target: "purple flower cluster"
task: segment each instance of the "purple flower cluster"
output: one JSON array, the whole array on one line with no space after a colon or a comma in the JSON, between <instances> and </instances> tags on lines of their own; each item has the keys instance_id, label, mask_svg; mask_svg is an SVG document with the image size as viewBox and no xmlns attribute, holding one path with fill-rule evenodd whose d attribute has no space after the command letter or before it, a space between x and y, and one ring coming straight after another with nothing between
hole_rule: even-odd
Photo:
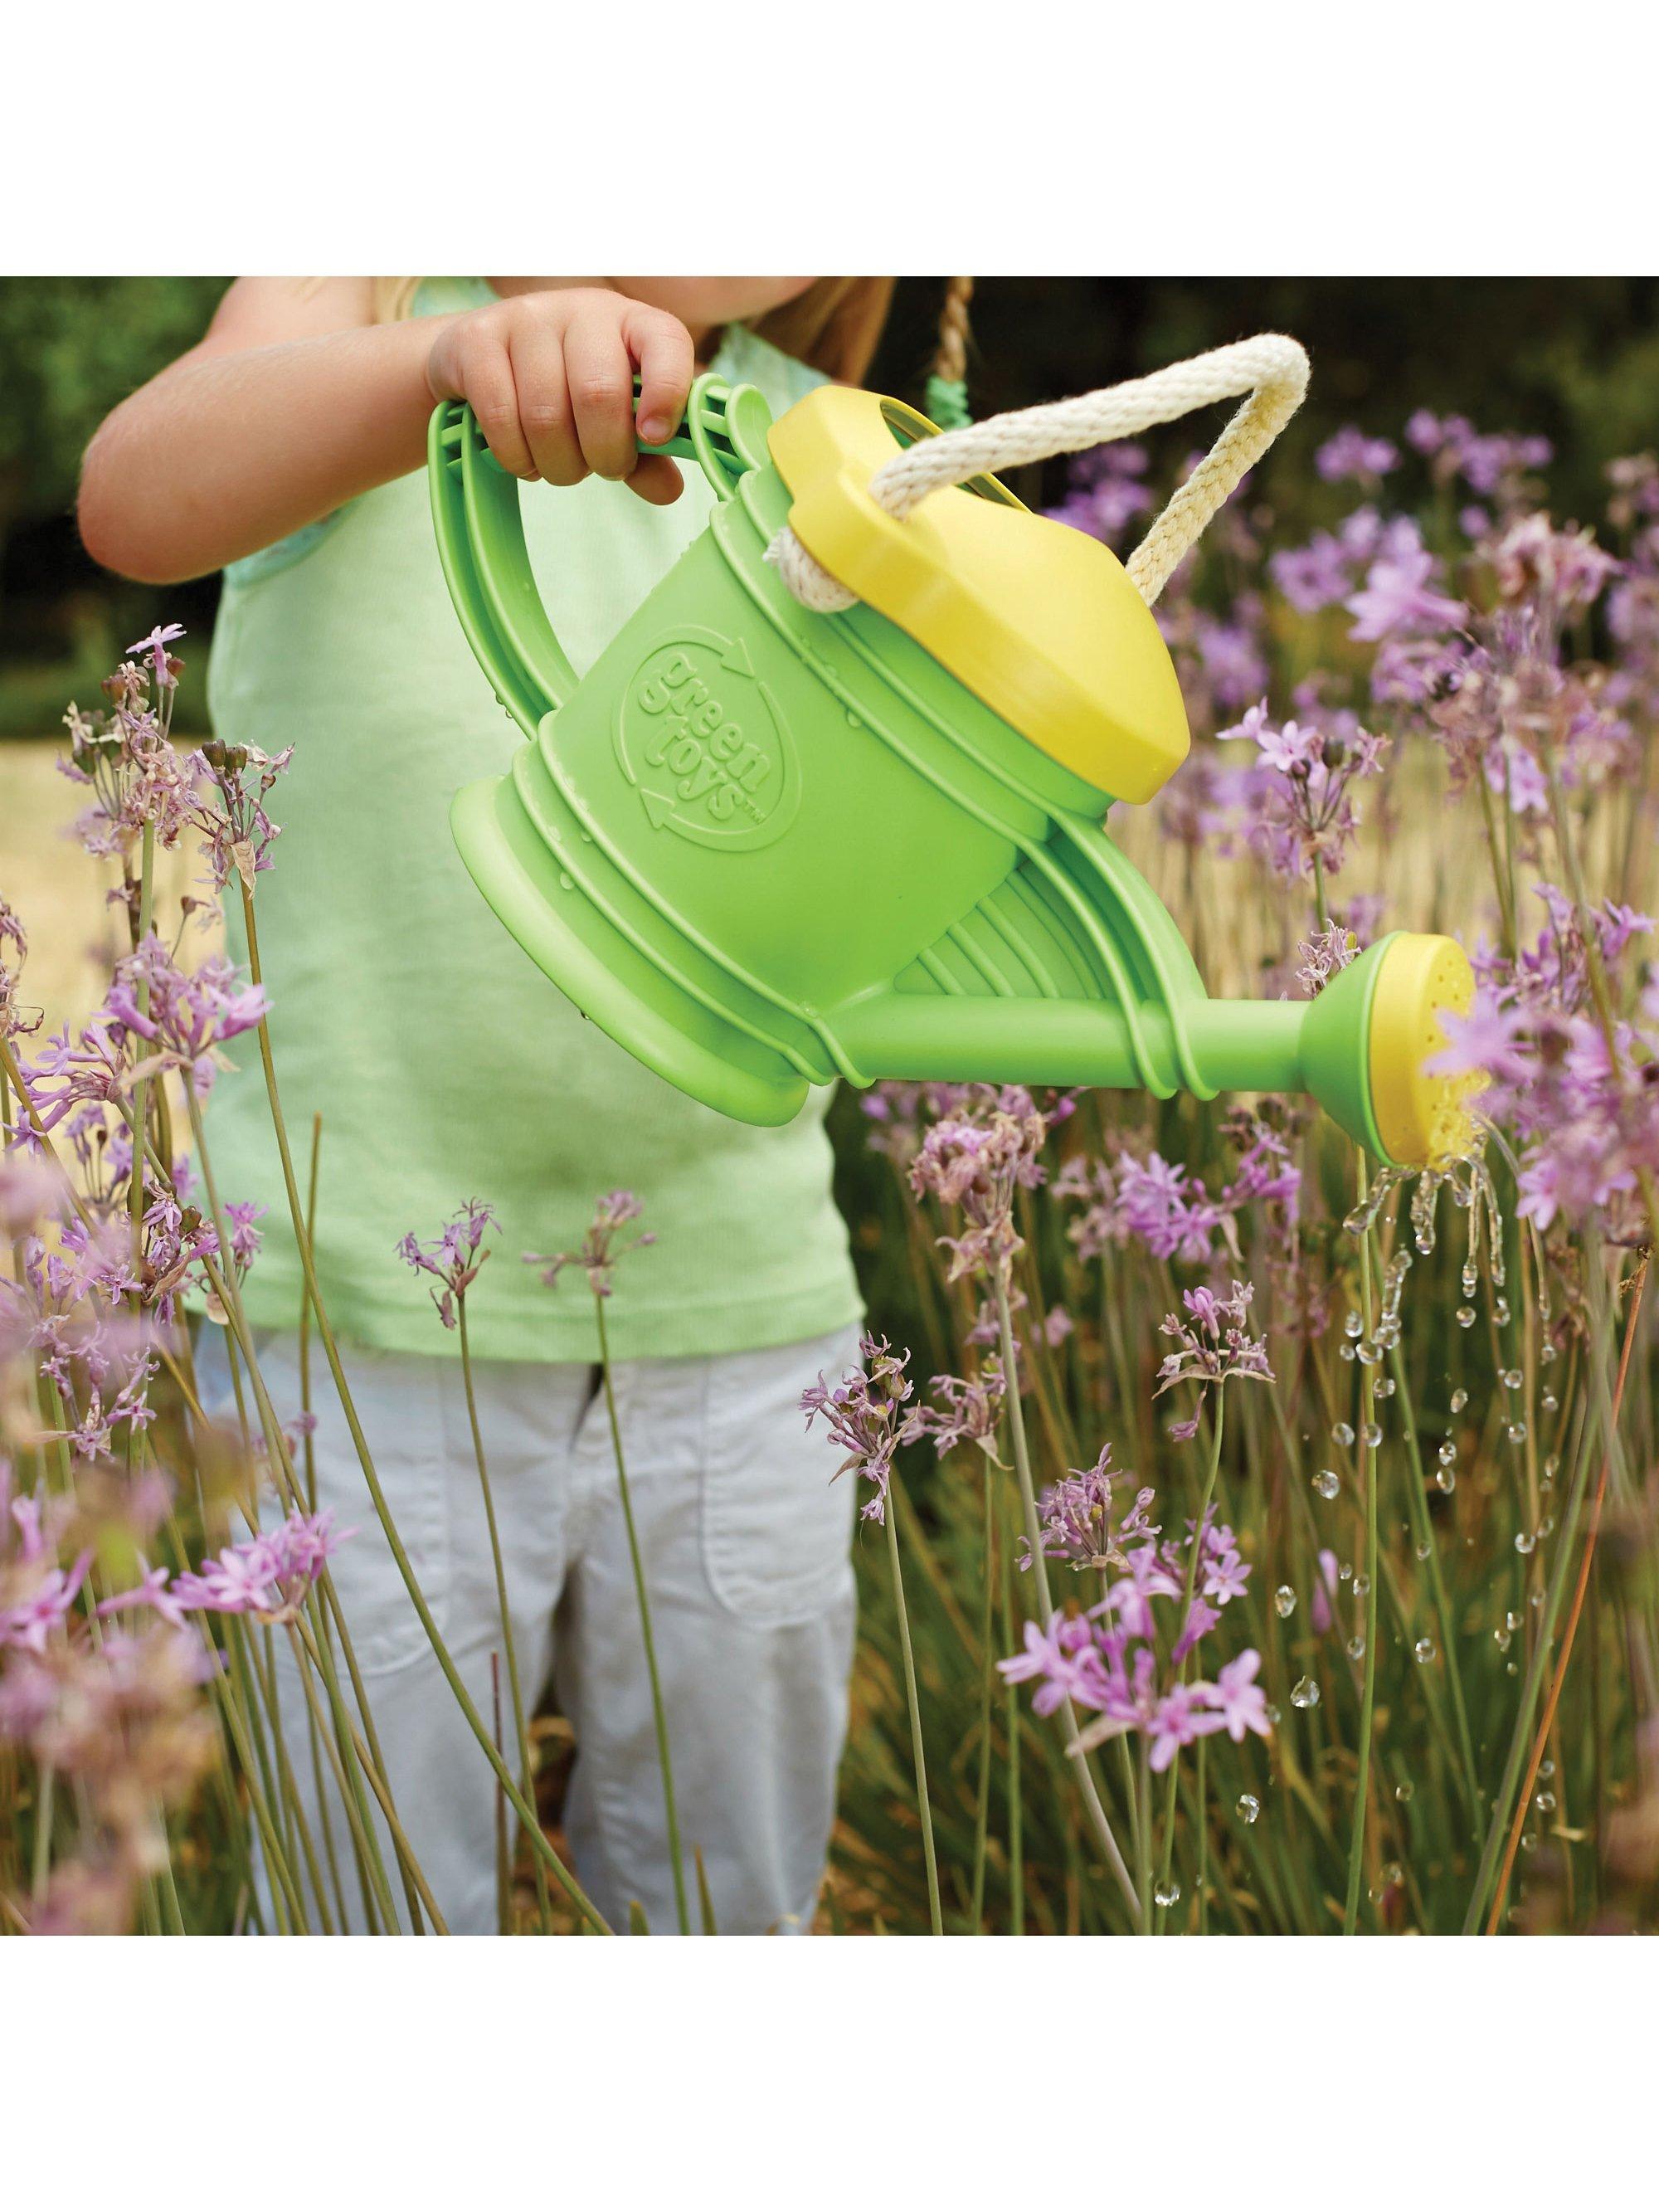
<instances>
[{"instance_id":1,"label":"purple flower cluster","mask_svg":"<svg viewBox=\"0 0 1659 2212\"><path fill-rule=\"evenodd\" d=\"M493 1209L477 1200L469 1200L457 1215L445 1224L437 1239L423 1246L412 1231L398 1242L395 1251L414 1271L434 1276L439 1286L429 1292L445 1328L454 1329L458 1325L458 1306L489 1255L488 1248L481 1249L486 1231L500 1226ZM556 1266L548 1280L556 1279Z\"/></svg>"},{"instance_id":2,"label":"purple flower cluster","mask_svg":"<svg viewBox=\"0 0 1659 2212\"><path fill-rule=\"evenodd\" d=\"M1246 842L1275 872L1294 882L1310 878L1317 866L1328 876L1340 872L1358 827L1357 787L1380 775L1389 738L1366 731L1346 709L1326 714L1318 726L1292 720L1278 724L1269 718L1265 701L1249 708L1241 721L1219 733L1224 740L1245 739L1255 744L1257 758L1247 790L1250 817L1244 832Z\"/></svg>"},{"instance_id":3,"label":"purple flower cluster","mask_svg":"<svg viewBox=\"0 0 1659 2212\"><path fill-rule=\"evenodd\" d=\"M1107 1443L1091 1468L1074 1470L1044 1492L1039 1503L1040 1540L1042 1553L1079 1569L1103 1573L1109 1566L1130 1571L1125 1548L1132 1540L1152 1540L1161 1532L1147 1517L1156 1496L1152 1487L1140 1487L1127 1511L1115 1519L1114 1485L1134 1480L1131 1474L1111 1468L1111 1445ZM1032 1564L1028 1555L1019 1561L1025 1569Z\"/></svg>"},{"instance_id":4,"label":"purple flower cluster","mask_svg":"<svg viewBox=\"0 0 1659 2212\"><path fill-rule=\"evenodd\" d=\"M1604 1234L1622 1241L1643 1242L1652 1233L1641 1185L1659 1176L1659 990L1650 975L1635 1018L1605 1024L1593 990L1593 966L1612 989L1631 945L1655 927L1650 918L1608 901L1589 914L1587 933L1570 897L1552 885L1536 887L1550 916L1544 930L1510 962L1486 951L1476 958L1480 987L1468 1017L1443 1016L1449 1046L1427 1064L1434 1073L1472 1079L1480 1090L1480 1112L1514 1132L1521 1156L1519 1212L1546 1230L1559 1215L1574 1223L1598 1217Z\"/></svg>"},{"instance_id":5,"label":"purple flower cluster","mask_svg":"<svg viewBox=\"0 0 1659 2212\"><path fill-rule=\"evenodd\" d=\"M1051 1186L1056 1197L1079 1202L1082 1209L1066 1232L1081 1259L1090 1261L1108 1249L1138 1242L1155 1258L1212 1267L1241 1257L1237 1219L1249 1206L1262 1206L1280 1242L1294 1231L1299 1207L1301 1176L1284 1136L1261 1117L1246 1115L1233 1127L1241 1150L1236 1176L1214 1196L1199 1174L1150 1152L1143 1161L1121 1150L1114 1163L1079 1154L1066 1161Z\"/></svg>"},{"instance_id":6,"label":"purple flower cluster","mask_svg":"<svg viewBox=\"0 0 1659 2212\"><path fill-rule=\"evenodd\" d=\"M173 1575L164 1567L149 1570L136 1587L105 1601L98 1608L100 1615L147 1607L176 1627L191 1613L209 1613L248 1615L265 1626L293 1620L327 1560L356 1531L336 1531L330 1511L310 1516L295 1509L277 1526L224 1548L194 1571Z\"/></svg>"},{"instance_id":7,"label":"purple flower cluster","mask_svg":"<svg viewBox=\"0 0 1659 2212\"><path fill-rule=\"evenodd\" d=\"M1182 1294L1188 1319L1169 1314L1161 1325L1161 1333L1175 1340L1176 1348L1162 1360L1156 1396L1184 1382L1196 1382L1200 1387L1199 1406L1191 1419L1170 1425L1170 1436L1179 1441L1189 1440L1197 1432L1199 1414L1209 1389L1232 1377L1273 1381L1265 1338L1250 1337L1246 1326L1255 1293L1252 1285L1234 1281L1230 1297L1223 1299L1205 1285Z\"/></svg>"},{"instance_id":8,"label":"purple flower cluster","mask_svg":"<svg viewBox=\"0 0 1659 2212\"><path fill-rule=\"evenodd\" d=\"M1011 1086L997 1094L989 1107L937 1122L929 1128L908 1170L911 1188L918 1196L933 1195L946 1208L960 1208L969 1224L964 1236L939 1240L951 1255L948 1279L981 1274L1006 1283L1012 1258L1022 1244L1012 1221L1015 1191L1040 1186L1045 1174L1039 1156L1048 1132L1048 1122L1026 1091Z\"/></svg>"},{"instance_id":9,"label":"purple flower cluster","mask_svg":"<svg viewBox=\"0 0 1659 2212\"><path fill-rule=\"evenodd\" d=\"M617 1190L604 1194L597 1200L594 1215L577 1251L546 1255L524 1254L524 1264L538 1268L544 1283L550 1288L567 1267L577 1267L586 1274L592 1293L599 1299L613 1295L615 1267L624 1252L655 1244L656 1237L653 1231L643 1231L619 1243L619 1231L642 1215L642 1203L631 1191Z\"/></svg>"},{"instance_id":10,"label":"purple flower cluster","mask_svg":"<svg viewBox=\"0 0 1659 2212\"><path fill-rule=\"evenodd\" d=\"M45 1130L51 1132L79 1106L91 1105L124 1110L140 1082L174 1070L185 1073L199 1095L210 1089L222 1060L220 1047L262 1022L269 1008L263 988L241 982L228 959L216 954L186 972L153 931L134 952L118 963L102 1007L72 1042L66 1024L22 1071L30 1097Z\"/></svg>"},{"instance_id":11,"label":"purple flower cluster","mask_svg":"<svg viewBox=\"0 0 1659 2212\"><path fill-rule=\"evenodd\" d=\"M1202 1531L1188 1528L1183 1545L1161 1544L1144 1516L1152 1497L1144 1492L1129 1519L1141 1518L1145 1539L1120 1554L1122 1571L1094 1607L1056 1610L1046 1624L1027 1623L1023 1651L998 1663L1006 1680L1035 1682L1034 1711L1048 1716L1067 1701L1098 1717L1079 1738L1083 1749L1113 1736L1133 1732L1146 1740L1152 1771L1165 1771L1183 1747L1224 1729L1235 1742L1271 1733L1266 1697L1256 1680L1260 1656L1249 1649L1221 1668L1213 1680L1184 1679L1186 1661L1218 1623L1226 1605L1244 1591L1249 1576L1230 1530L1206 1516ZM1164 1626L1158 1607L1170 1600L1180 1608L1189 1579L1195 1592L1184 1620ZM1092 1531L1083 1500L1085 1541Z\"/></svg>"},{"instance_id":12,"label":"purple flower cluster","mask_svg":"<svg viewBox=\"0 0 1659 2212\"><path fill-rule=\"evenodd\" d=\"M904 1410L914 1389L907 1373L909 1353L893 1353L886 1340L867 1333L860 1342L862 1367L830 1386L823 1374L803 1392L800 1402L808 1429L822 1415L833 1441L846 1455L835 1474L860 1474L871 1483L872 1493L861 1508L861 1517L878 1524L884 1522L893 1457L899 1444L908 1439L909 1422Z\"/></svg>"}]
</instances>

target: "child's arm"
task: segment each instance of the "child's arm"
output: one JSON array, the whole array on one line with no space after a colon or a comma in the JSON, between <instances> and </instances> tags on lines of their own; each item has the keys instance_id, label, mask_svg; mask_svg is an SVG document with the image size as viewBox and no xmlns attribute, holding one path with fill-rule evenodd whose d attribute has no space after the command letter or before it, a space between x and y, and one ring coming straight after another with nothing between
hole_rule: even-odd
<instances>
[{"instance_id":1,"label":"child's arm","mask_svg":"<svg viewBox=\"0 0 1659 2212\"><path fill-rule=\"evenodd\" d=\"M207 573L277 540L368 490L423 465L428 418L439 398L469 399L495 456L513 474L568 485L592 471L622 481L654 504L678 496L679 471L663 456L637 456L632 401L634 368L643 377L639 433L653 441L668 437L683 412L694 368L692 339L676 318L598 285L522 294L463 314L380 325L372 322L370 279L339 277L307 289L292 279L240 278L229 289L203 341L115 409L94 437L84 460L77 514L86 547L100 564L147 583L168 583Z\"/></svg>"}]
</instances>

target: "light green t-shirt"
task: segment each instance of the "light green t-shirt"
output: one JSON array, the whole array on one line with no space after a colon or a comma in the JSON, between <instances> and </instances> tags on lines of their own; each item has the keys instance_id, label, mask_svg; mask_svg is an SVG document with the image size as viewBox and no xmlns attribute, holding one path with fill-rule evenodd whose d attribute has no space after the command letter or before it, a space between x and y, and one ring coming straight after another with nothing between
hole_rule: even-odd
<instances>
[{"instance_id":1,"label":"light green t-shirt","mask_svg":"<svg viewBox=\"0 0 1659 2212\"><path fill-rule=\"evenodd\" d=\"M219 738L295 756L270 805L283 830L257 890L261 955L282 1103L302 1182L314 1112L323 1116L316 1247L323 1291L337 1331L376 1348L442 1352L457 1347L393 1247L408 1230L428 1240L466 1199L487 1200L501 1218L495 1253L469 1297L469 1337L481 1357L560 1360L596 1356L591 1298L579 1274L545 1289L520 1255L576 1248L599 1193L631 1188L658 1242L623 1261L605 1316L613 1351L623 1357L709 1354L789 1342L842 1327L860 1311L844 1229L832 1205L824 1091L786 1128L753 1129L698 1105L643 1068L573 1008L502 929L472 885L450 839L447 810L463 781L506 768L520 740L467 647L441 574L423 471L376 489L309 530L228 570L208 677L210 710ZM593 478L572 489L527 487L523 504L532 564L561 640L580 674L702 529L714 495L693 466L680 500L665 510ZM244 1293L254 1326L295 1326L302 1288L256 1053L243 1038L209 1103L208 1142L221 1195L264 1203L264 1244ZM749 333L734 328L714 364L730 380L755 383L779 412L821 379ZM494 297L481 279L447 279L422 285L417 313L469 308ZM246 957L236 900L228 899L233 957Z\"/></svg>"}]
</instances>

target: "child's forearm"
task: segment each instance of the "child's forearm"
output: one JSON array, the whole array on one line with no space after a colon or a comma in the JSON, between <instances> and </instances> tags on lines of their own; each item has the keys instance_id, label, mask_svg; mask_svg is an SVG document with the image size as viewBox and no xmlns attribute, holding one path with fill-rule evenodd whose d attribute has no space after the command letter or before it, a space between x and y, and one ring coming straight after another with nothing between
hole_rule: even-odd
<instances>
[{"instance_id":1,"label":"child's forearm","mask_svg":"<svg viewBox=\"0 0 1659 2212\"><path fill-rule=\"evenodd\" d=\"M216 349L210 339L122 403L98 432L85 456L78 515L86 547L100 564L144 582L169 583L203 574L271 544L359 495L421 465L432 401L426 366L434 335L449 317L350 329L240 351Z\"/></svg>"}]
</instances>

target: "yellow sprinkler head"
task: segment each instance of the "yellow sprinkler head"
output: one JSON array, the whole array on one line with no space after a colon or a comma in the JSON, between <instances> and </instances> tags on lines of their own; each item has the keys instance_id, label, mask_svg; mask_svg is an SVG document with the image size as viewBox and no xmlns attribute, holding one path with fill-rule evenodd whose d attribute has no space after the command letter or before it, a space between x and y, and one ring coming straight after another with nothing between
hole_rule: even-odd
<instances>
[{"instance_id":1,"label":"yellow sprinkler head","mask_svg":"<svg viewBox=\"0 0 1659 2212\"><path fill-rule=\"evenodd\" d=\"M1476 1132L1468 1103L1484 1085L1479 1074L1445 1075L1428 1073L1425 1066L1450 1042L1439 1017L1446 1011L1466 1015L1474 999L1474 978L1468 957L1459 945L1444 936L1401 933L1385 945L1375 985L1370 1035L1371 1104L1376 1129L1387 1155L1401 1166L1429 1166L1468 1151Z\"/></svg>"}]
</instances>

